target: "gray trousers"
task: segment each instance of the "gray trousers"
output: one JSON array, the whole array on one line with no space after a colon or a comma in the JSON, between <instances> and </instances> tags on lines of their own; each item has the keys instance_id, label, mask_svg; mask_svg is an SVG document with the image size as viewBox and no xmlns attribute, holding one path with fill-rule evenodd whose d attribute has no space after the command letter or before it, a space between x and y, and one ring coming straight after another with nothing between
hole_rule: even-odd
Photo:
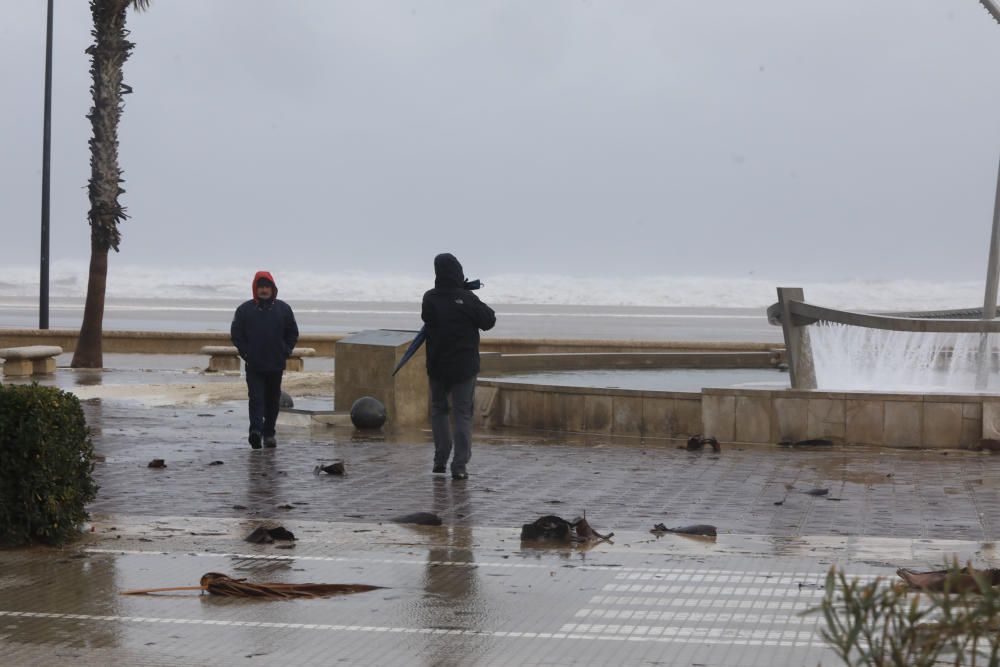
<instances>
[{"instance_id":1,"label":"gray trousers","mask_svg":"<svg viewBox=\"0 0 1000 667\"><path fill-rule=\"evenodd\" d=\"M465 473L467 464L471 456L471 448L474 396L476 376L460 382L451 384L430 378L431 402L431 421L435 447L434 466L446 466L454 445L454 456L451 463L451 473ZM453 415L454 431L451 425Z\"/></svg>"}]
</instances>

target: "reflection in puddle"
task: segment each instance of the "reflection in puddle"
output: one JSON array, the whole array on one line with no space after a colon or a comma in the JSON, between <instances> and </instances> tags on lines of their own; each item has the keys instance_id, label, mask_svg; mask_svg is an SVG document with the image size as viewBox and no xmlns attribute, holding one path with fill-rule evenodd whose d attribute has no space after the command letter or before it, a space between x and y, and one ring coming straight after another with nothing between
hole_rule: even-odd
<instances>
[{"instance_id":1,"label":"reflection in puddle","mask_svg":"<svg viewBox=\"0 0 1000 667\"><path fill-rule=\"evenodd\" d=\"M73 371L74 384L78 386L93 386L102 384L104 374L102 369L78 369Z\"/></svg>"},{"instance_id":2,"label":"reflection in puddle","mask_svg":"<svg viewBox=\"0 0 1000 667\"><path fill-rule=\"evenodd\" d=\"M427 550L427 561L423 575L424 598L414 602L414 619L422 628L484 630L492 614L489 590L480 579L474 555L475 539L471 526L449 525L437 528L421 528L433 531L436 537L435 543ZM464 484L450 484L435 479L433 490L433 512L439 515L452 516L471 513L468 487ZM424 658L425 665L453 664L457 656L470 654L470 637L462 637L454 646L446 642L436 643L433 651Z\"/></svg>"},{"instance_id":3,"label":"reflection in puddle","mask_svg":"<svg viewBox=\"0 0 1000 667\"><path fill-rule=\"evenodd\" d=\"M103 405L100 398L95 398L81 401L81 406L92 438L97 438L103 435L104 413Z\"/></svg>"},{"instance_id":4,"label":"reflection in puddle","mask_svg":"<svg viewBox=\"0 0 1000 667\"><path fill-rule=\"evenodd\" d=\"M3 589L4 597L29 601L25 611L60 609L71 609L74 613L100 615L115 615L120 613L117 595L115 559L110 557L82 557L76 553L57 561L59 576L53 577L53 559L44 556L51 553L40 549L39 558L7 564L3 572L5 583ZM22 642L40 644L55 644L78 648L109 648L122 646L121 626L113 624L93 624L85 634L72 624L26 618L16 620L15 634ZM23 596L24 589L30 589L30 596Z\"/></svg>"},{"instance_id":5,"label":"reflection in puddle","mask_svg":"<svg viewBox=\"0 0 1000 667\"><path fill-rule=\"evenodd\" d=\"M283 476L278 469L277 460L279 449L275 448L266 448L258 450L247 449L246 454L248 458L246 496L245 504L254 512L269 514L273 513L275 499L281 496L283 484Z\"/></svg>"}]
</instances>

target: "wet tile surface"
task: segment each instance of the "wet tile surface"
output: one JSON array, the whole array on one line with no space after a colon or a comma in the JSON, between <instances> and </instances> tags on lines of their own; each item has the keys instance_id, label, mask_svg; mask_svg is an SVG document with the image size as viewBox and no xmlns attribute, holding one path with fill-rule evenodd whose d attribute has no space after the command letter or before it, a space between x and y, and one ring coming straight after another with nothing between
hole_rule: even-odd
<instances>
[{"instance_id":1,"label":"wet tile surface","mask_svg":"<svg viewBox=\"0 0 1000 667\"><path fill-rule=\"evenodd\" d=\"M0 551L0 655L11 665L325 665L334 664L519 665L604 664L713 665L838 664L816 634L816 617L799 615L818 601L826 569L836 563L858 576L891 575L896 566L936 566L952 555L984 564L1000 565L991 540L998 538L1000 459L981 453L862 449L797 450L724 446L721 455L677 449L678 442L563 437L534 433L491 432L478 435L466 483L430 474L430 433L360 435L346 430L280 428L277 450L252 451L246 444L243 403L152 407L122 400L94 399L84 404L101 460L94 472L102 488L93 506L94 530L72 548ZM194 593L126 598L117 593L127 588L195 584L209 570L257 580L375 584L386 589L334 599L272 602L220 599ZM531 549L518 540L519 525L547 513L571 518L585 513L596 530L616 532L614 543L582 548ZM300 537L293 547L248 544L240 539L258 525L281 523ZM712 523L721 533L716 540L650 536L648 528L658 524ZM437 512L445 526L412 529L385 523L390 517L414 511ZM314 466L342 458L349 474L342 478L314 474ZM152 457L168 461L162 471L145 467ZM828 496L806 495L813 488L829 488Z\"/></svg>"},{"instance_id":2,"label":"wet tile surface","mask_svg":"<svg viewBox=\"0 0 1000 667\"><path fill-rule=\"evenodd\" d=\"M863 535L986 540L1000 537L1000 457L979 453L850 448L802 450L766 446L724 447L721 454L682 451L677 441L616 440L612 437L575 439L536 433L492 432L476 437L468 482L458 483L430 473L432 447L428 431L388 437L341 430L279 429L280 447L256 452L245 444L244 405L236 402L196 407L137 407L123 402L85 401L98 452L106 458L94 471L102 488L94 512L238 517L277 516L330 521L380 521L410 510L432 511L458 525L517 526L538 514L589 515L598 530L644 530L659 522L713 523L723 532L778 535ZM313 474L316 464L343 459L349 474L341 478ZM145 468L151 458L165 458L166 470ZM829 488L829 496L815 498L802 492L815 488Z\"/></svg>"},{"instance_id":3,"label":"wet tile surface","mask_svg":"<svg viewBox=\"0 0 1000 667\"><path fill-rule=\"evenodd\" d=\"M816 633L818 617L800 615L822 596L823 563L837 562L867 578L886 569L851 561L851 555L865 553L865 544L826 538L780 540L740 537L700 540L671 535L657 541L644 533L625 533L614 543L585 548L530 548L521 544L515 530L462 527L415 528L354 523L284 522L300 538L293 549L247 544L239 539L253 524L244 520L171 518L150 521L131 516L101 517L84 542L67 551L33 550L0 553L4 576L0 581L0 643L14 664L44 664L56 657L87 664L304 664L589 664L810 664L829 656ZM221 571L258 581L364 583L386 587L367 593L330 599L269 602L221 598L184 592L149 596L120 596L124 589L195 584L205 571ZM868 545L926 557L934 551L908 540ZM950 544L951 550L984 557L978 544Z\"/></svg>"}]
</instances>

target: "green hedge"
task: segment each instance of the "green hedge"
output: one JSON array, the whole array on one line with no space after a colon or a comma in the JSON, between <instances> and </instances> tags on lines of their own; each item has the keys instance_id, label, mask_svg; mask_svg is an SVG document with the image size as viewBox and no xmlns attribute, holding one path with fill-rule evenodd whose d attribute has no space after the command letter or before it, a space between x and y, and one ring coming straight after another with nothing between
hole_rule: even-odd
<instances>
[{"instance_id":1,"label":"green hedge","mask_svg":"<svg viewBox=\"0 0 1000 667\"><path fill-rule=\"evenodd\" d=\"M85 505L95 498L98 487L92 479L93 449L85 419L78 399L72 394L53 388L34 385L0 385L0 544L22 544L35 541L58 545L78 534L81 524L87 517Z\"/></svg>"}]
</instances>

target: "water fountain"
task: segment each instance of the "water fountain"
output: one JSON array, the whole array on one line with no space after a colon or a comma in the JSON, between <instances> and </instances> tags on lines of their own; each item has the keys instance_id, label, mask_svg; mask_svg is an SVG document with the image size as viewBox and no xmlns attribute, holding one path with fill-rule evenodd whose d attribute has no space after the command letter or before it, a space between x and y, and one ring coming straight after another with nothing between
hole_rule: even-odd
<instances>
[{"instance_id":1,"label":"water fountain","mask_svg":"<svg viewBox=\"0 0 1000 667\"><path fill-rule=\"evenodd\" d=\"M725 439L753 442L822 438L849 443L910 447L978 447L982 438L1000 439L1000 373L991 335L1000 332L997 316L997 292L1000 279L1000 170L998 174L984 308L898 313L866 313L828 308L807 302L802 288L778 288L778 301L768 309L769 323L782 326L791 378L791 389L762 391L705 389L702 402L703 424L707 431Z\"/></svg>"},{"instance_id":2,"label":"water fountain","mask_svg":"<svg viewBox=\"0 0 1000 667\"><path fill-rule=\"evenodd\" d=\"M769 322L783 327L792 389L946 392L988 391L993 384L1000 388L995 371L995 352L989 344L990 334L1000 332L1000 320L995 320L995 310L987 320L984 309L877 314L832 309L807 303L801 288L778 288L779 301L768 309Z\"/></svg>"},{"instance_id":3,"label":"water fountain","mask_svg":"<svg viewBox=\"0 0 1000 667\"><path fill-rule=\"evenodd\" d=\"M778 301L767 310L769 323L782 326L793 389L816 389L820 378L823 388L910 391L989 391L995 364L995 353L990 344L989 334L1000 331L1000 321L996 321L998 289L1000 281L1000 173L998 169L992 230L983 308L897 313L863 313L827 308L807 303L802 288L778 288ZM809 331L806 326L820 324Z\"/></svg>"},{"instance_id":4,"label":"water fountain","mask_svg":"<svg viewBox=\"0 0 1000 667\"><path fill-rule=\"evenodd\" d=\"M979 334L945 333L924 333L870 329L826 322L812 327L810 339L813 351L815 373L818 387L830 390L853 390L940 393L987 391L997 394L1000 384L996 379L995 357L983 387L976 386L981 374L979 358Z\"/></svg>"}]
</instances>

